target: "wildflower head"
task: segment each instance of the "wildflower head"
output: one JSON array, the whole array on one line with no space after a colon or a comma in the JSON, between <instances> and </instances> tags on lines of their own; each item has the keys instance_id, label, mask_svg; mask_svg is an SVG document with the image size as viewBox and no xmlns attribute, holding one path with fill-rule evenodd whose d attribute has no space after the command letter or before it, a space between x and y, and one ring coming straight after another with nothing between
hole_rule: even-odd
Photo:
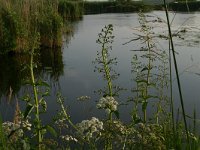
<instances>
[{"instance_id":1,"label":"wildflower head","mask_svg":"<svg viewBox=\"0 0 200 150\"><path fill-rule=\"evenodd\" d=\"M118 102L113 98L115 97L107 96L106 97L102 97L99 101L97 105L97 108L100 109L105 109L107 113L111 113L112 112L117 111Z\"/></svg>"},{"instance_id":2,"label":"wildflower head","mask_svg":"<svg viewBox=\"0 0 200 150\"><path fill-rule=\"evenodd\" d=\"M99 121L100 120L94 117L93 116L91 120L83 120L82 122L77 124L77 128L78 128L80 133L84 136L86 140L89 140L91 138L96 137L96 136L101 134L101 130L103 130L103 122Z\"/></svg>"}]
</instances>

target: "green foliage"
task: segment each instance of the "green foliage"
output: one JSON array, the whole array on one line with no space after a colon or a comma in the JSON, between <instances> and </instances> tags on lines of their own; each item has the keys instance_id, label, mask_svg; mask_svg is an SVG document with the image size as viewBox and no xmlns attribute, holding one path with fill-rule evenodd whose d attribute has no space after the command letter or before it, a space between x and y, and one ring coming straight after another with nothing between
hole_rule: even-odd
<instances>
[{"instance_id":1,"label":"green foliage","mask_svg":"<svg viewBox=\"0 0 200 150\"><path fill-rule=\"evenodd\" d=\"M160 114L161 113L162 114L164 110L162 109L162 105L166 104L168 100L166 95L165 93L167 90L168 79L168 75L166 71L168 70L167 65L168 67L168 58L165 52L166 51L159 50L157 47L156 43L154 41L157 36L153 31L153 27L149 25L149 22L151 22L151 20L147 20L146 16L142 13L138 13L139 17L140 29L140 33L136 34L138 36L132 41L140 40L143 46L139 49L141 50L136 50L134 51L134 55L132 61L132 66L133 80L135 81L136 85L136 87L131 91L135 93L133 98L134 105L132 113L133 122L136 122L142 118L138 116L138 109L139 105L141 105L143 113L143 121L146 122L147 120L147 116L146 111L150 101L154 100L155 101L154 105L156 108L156 114L155 114L157 122L158 124L159 117L162 118Z\"/></svg>"},{"instance_id":2,"label":"green foliage","mask_svg":"<svg viewBox=\"0 0 200 150\"><path fill-rule=\"evenodd\" d=\"M10 146L8 146L6 136L4 132L2 119L0 115L0 149L6 149Z\"/></svg>"},{"instance_id":3,"label":"green foliage","mask_svg":"<svg viewBox=\"0 0 200 150\"><path fill-rule=\"evenodd\" d=\"M61 0L59 1L58 10L59 14L61 15L63 19L76 20L74 19L82 18L83 12L83 4L84 6L83 2L75 1Z\"/></svg>"},{"instance_id":4,"label":"green foliage","mask_svg":"<svg viewBox=\"0 0 200 150\"><path fill-rule=\"evenodd\" d=\"M11 51L14 47L15 49L16 44L16 40L18 33L17 31L19 30L18 22L16 13L11 10L0 7L0 36L0 41L2 41L0 45L0 49L1 49L0 53L5 53Z\"/></svg>"},{"instance_id":5,"label":"green foliage","mask_svg":"<svg viewBox=\"0 0 200 150\"><path fill-rule=\"evenodd\" d=\"M64 20L62 19L65 14L69 14L67 18L63 18L68 20L81 18L83 12L81 3L77 2L56 1L44 0L38 1L40 0L35 0L31 1L23 0L18 1L16 0L1 0L0 3L0 45L0 53L6 53L10 51L18 52L20 53L30 51L31 47L32 40L32 36L36 31L38 34L38 38L40 39L38 45L40 46L44 46L52 48L53 47L61 47L62 43L62 33L64 28L63 23ZM64 4L67 3L67 5Z\"/></svg>"}]
</instances>

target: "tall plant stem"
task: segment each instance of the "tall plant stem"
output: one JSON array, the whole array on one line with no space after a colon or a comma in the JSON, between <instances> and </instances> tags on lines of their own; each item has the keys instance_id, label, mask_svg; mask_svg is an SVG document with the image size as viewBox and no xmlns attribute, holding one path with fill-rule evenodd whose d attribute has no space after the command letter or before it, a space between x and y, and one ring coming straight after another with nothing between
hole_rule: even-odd
<instances>
[{"instance_id":1,"label":"tall plant stem","mask_svg":"<svg viewBox=\"0 0 200 150\"><path fill-rule=\"evenodd\" d=\"M145 93L146 98L148 95L148 87L150 83L150 78L151 64L151 57L150 59L151 51L150 40L151 40L149 36L149 34L147 34L147 40L148 38L147 42L148 54L149 55L148 62L148 66L147 79L146 78L147 82ZM144 111L144 123L146 123L147 119L147 108L145 108ZM145 103L147 103L147 99L145 99Z\"/></svg>"},{"instance_id":2,"label":"tall plant stem","mask_svg":"<svg viewBox=\"0 0 200 150\"><path fill-rule=\"evenodd\" d=\"M31 77L32 85L34 94L35 108L35 112L36 110L35 115L37 123L37 136L39 145L39 149L41 149L40 145L42 142L42 135L40 130L41 128L40 122L39 109L39 103L37 89L35 81L33 66L33 62L34 48L32 48L31 56L30 65L30 69Z\"/></svg>"},{"instance_id":3,"label":"tall plant stem","mask_svg":"<svg viewBox=\"0 0 200 150\"><path fill-rule=\"evenodd\" d=\"M174 113L174 109L173 96L173 92L172 94L173 90L173 89L172 85L173 87L172 80L172 66L171 55L171 51L170 40L169 43L169 67L170 71L169 69L170 73L170 110L171 114L172 124L173 133L175 136L175 126Z\"/></svg>"},{"instance_id":4,"label":"tall plant stem","mask_svg":"<svg viewBox=\"0 0 200 150\"><path fill-rule=\"evenodd\" d=\"M187 141L189 145L190 141L189 143L189 137L187 125L186 116L185 111L183 98L182 94L181 85L178 72L178 68L176 60L174 45L173 40L171 29L169 18L168 9L166 4L166 0L164 0L164 4L165 10L167 21L168 28L170 41L172 50L173 57L175 70L176 74L177 81L179 93L182 110L182 113L184 121L185 129L187 137Z\"/></svg>"},{"instance_id":5,"label":"tall plant stem","mask_svg":"<svg viewBox=\"0 0 200 150\"><path fill-rule=\"evenodd\" d=\"M106 55L107 55L105 51L107 51L107 50L104 45L103 43L102 49L102 53L103 63L105 71L107 81L109 93L109 96L112 96L113 95L112 90L112 83L110 75L110 70L107 64L108 63L107 60ZM106 35L105 36L106 38Z\"/></svg>"}]
</instances>

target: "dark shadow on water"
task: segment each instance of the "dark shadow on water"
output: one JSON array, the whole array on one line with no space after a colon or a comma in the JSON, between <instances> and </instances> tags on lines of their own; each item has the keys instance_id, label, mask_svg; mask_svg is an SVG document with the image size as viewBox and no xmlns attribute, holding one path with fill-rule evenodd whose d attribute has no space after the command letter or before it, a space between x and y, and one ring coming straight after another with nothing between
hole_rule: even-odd
<instances>
[{"instance_id":1,"label":"dark shadow on water","mask_svg":"<svg viewBox=\"0 0 200 150\"><path fill-rule=\"evenodd\" d=\"M30 56L25 54L21 55L15 54L17 55L1 55L0 58L0 97L4 96L8 96L12 94L13 96L17 94L23 86L24 85L24 81L28 80L30 78L30 74L27 66L30 64ZM62 53L61 47L56 49L40 49L39 56L38 54L36 59L35 57L35 61L38 67L35 70L35 74L36 78L39 78L53 82L57 82L58 81L60 76L63 75L64 66L63 62Z\"/></svg>"}]
</instances>

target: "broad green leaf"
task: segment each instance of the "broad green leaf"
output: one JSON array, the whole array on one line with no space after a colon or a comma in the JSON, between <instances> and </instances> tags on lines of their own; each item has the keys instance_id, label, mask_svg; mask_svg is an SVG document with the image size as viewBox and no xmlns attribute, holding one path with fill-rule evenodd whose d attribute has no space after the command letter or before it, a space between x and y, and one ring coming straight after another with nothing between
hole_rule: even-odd
<instances>
[{"instance_id":1,"label":"broad green leaf","mask_svg":"<svg viewBox=\"0 0 200 150\"><path fill-rule=\"evenodd\" d=\"M49 125L48 125L44 127L48 130L47 131L51 132L49 133L51 134L55 137L57 137L57 133L55 129Z\"/></svg>"}]
</instances>

